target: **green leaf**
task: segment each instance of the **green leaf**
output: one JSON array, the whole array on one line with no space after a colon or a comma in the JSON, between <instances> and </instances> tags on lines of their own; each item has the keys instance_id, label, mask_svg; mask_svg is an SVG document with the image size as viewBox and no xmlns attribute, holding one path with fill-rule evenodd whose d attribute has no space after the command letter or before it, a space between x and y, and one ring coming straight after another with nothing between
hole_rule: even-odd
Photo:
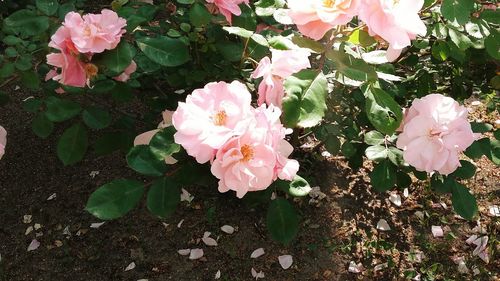
<instances>
[{"instance_id":1,"label":"green leaf","mask_svg":"<svg viewBox=\"0 0 500 281\"><path fill-rule=\"evenodd\" d=\"M284 86L287 94L283 100L284 124L288 127L292 128L298 126L306 128L315 126L321 122L326 110L327 81L322 72L318 73L312 70L304 70L286 79Z\"/></svg>"},{"instance_id":2,"label":"green leaf","mask_svg":"<svg viewBox=\"0 0 500 281\"><path fill-rule=\"evenodd\" d=\"M334 135L329 135L326 139L324 143L326 149L330 154L335 155L339 153L341 145L341 143L338 137Z\"/></svg>"},{"instance_id":3,"label":"green leaf","mask_svg":"<svg viewBox=\"0 0 500 281\"><path fill-rule=\"evenodd\" d=\"M96 107L89 107L83 111L82 116L84 123L91 128L97 130L102 129L108 127L111 123L112 119L110 113L107 111L103 109Z\"/></svg>"},{"instance_id":4,"label":"green leaf","mask_svg":"<svg viewBox=\"0 0 500 281\"><path fill-rule=\"evenodd\" d=\"M441 7L441 13L447 20L452 21L456 21L459 25L463 25L469 21L470 15L474 8L474 0L443 0Z\"/></svg>"},{"instance_id":5,"label":"green leaf","mask_svg":"<svg viewBox=\"0 0 500 281\"><path fill-rule=\"evenodd\" d=\"M469 191L465 186L457 182L453 182L452 189L452 205L454 209L459 215L468 220L473 220L474 216L477 214L478 210L476 199Z\"/></svg>"},{"instance_id":6,"label":"green leaf","mask_svg":"<svg viewBox=\"0 0 500 281\"><path fill-rule=\"evenodd\" d=\"M375 69L371 66L361 59L354 58L354 57L344 52L340 51L332 50L327 50L326 56L332 63L337 71L341 73L347 77L354 80L361 81L374 81L378 79Z\"/></svg>"},{"instance_id":7,"label":"green leaf","mask_svg":"<svg viewBox=\"0 0 500 281\"><path fill-rule=\"evenodd\" d=\"M191 23L196 27L200 27L209 24L212 16L205 6L199 3L195 3L191 8L189 12L189 18Z\"/></svg>"},{"instance_id":8,"label":"green leaf","mask_svg":"<svg viewBox=\"0 0 500 281\"><path fill-rule=\"evenodd\" d=\"M379 131L387 135L392 135L399 126L403 117L401 108L391 95L381 89L372 86L368 86L365 91L366 101L366 113L368 118L374 127Z\"/></svg>"},{"instance_id":9,"label":"green leaf","mask_svg":"<svg viewBox=\"0 0 500 281\"><path fill-rule=\"evenodd\" d=\"M298 46L302 48L308 49L312 52L319 53L323 53L325 50L324 46L319 42L308 38L306 37L297 36L293 36L292 38L292 42Z\"/></svg>"},{"instance_id":10,"label":"green leaf","mask_svg":"<svg viewBox=\"0 0 500 281\"><path fill-rule=\"evenodd\" d=\"M85 127L82 123L77 123L65 130L60 138L57 145L57 153L58 157L62 162L65 166L74 164L82 160L87 150L88 146L88 136L87 131Z\"/></svg>"},{"instance_id":11,"label":"green leaf","mask_svg":"<svg viewBox=\"0 0 500 281\"><path fill-rule=\"evenodd\" d=\"M121 179L117 179L102 186L94 192L93 192L89 198L85 209L90 213L96 217L103 220L110 220L118 218L124 215L136 206L142 197L144 190L143 184L140 182L132 180Z\"/></svg>"},{"instance_id":12,"label":"green leaf","mask_svg":"<svg viewBox=\"0 0 500 281\"><path fill-rule=\"evenodd\" d=\"M455 181L453 177L444 177L438 174L434 174L431 178L430 185L433 190L437 192L442 194L451 193L454 185Z\"/></svg>"},{"instance_id":13,"label":"green leaf","mask_svg":"<svg viewBox=\"0 0 500 281\"><path fill-rule=\"evenodd\" d=\"M161 36L162 37L154 38L145 37L143 38L137 39L137 45L146 56L153 61L161 65L169 67L173 67L181 65L185 63L190 60L189 50L188 47L182 40Z\"/></svg>"},{"instance_id":14,"label":"green leaf","mask_svg":"<svg viewBox=\"0 0 500 281\"><path fill-rule=\"evenodd\" d=\"M277 180L275 183L278 187L279 188L285 192L286 192L295 197L302 197L308 195L311 190L312 190L309 183L303 178L298 175L296 175L292 181Z\"/></svg>"},{"instance_id":15,"label":"green leaf","mask_svg":"<svg viewBox=\"0 0 500 281\"><path fill-rule=\"evenodd\" d=\"M127 162L130 167L137 172L145 175L154 176L162 176L165 172L167 168L165 162L157 158L150 149L148 145L139 145L132 148L127 155Z\"/></svg>"},{"instance_id":16,"label":"green leaf","mask_svg":"<svg viewBox=\"0 0 500 281\"><path fill-rule=\"evenodd\" d=\"M23 109L29 112L35 113L39 110L43 103L43 102L41 99L37 98L29 98L23 101Z\"/></svg>"},{"instance_id":17,"label":"green leaf","mask_svg":"<svg viewBox=\"0 0 500 281\"><path fill-rule=\"evenodd\" d=\"M401 167L403 167L405 164L403 157L403 151L395 147L391 146L388 150L388 157L391 162L395 165Z\"/></svg>"},{"instance_id":18,"label":"green leaf","mask_svg":"<svg viewBox=\"0 0 500 281\"><path fill-rule=\"evenodd\" d=\"M224 27L222 28L228 32L228 33L236 35L245 38L249 38L251 39L260 45L268 47L270 45L269 44L265 38L261 35L253 32L254 31L247 30L243 28L234 26L229 26L231 27Z\"/></svg>"},{"instance_id":19,"label":"green leaf","mask_svg":"<svg viewBox=\"0 0 500 281\"><path fill-rule=\"evenodd\" d=\"M360 45L363 47L368 47L376 43L376 40L372 37L366 31L359 29L357 29L350 34L347 41L356 45Z\"/></svg>"},{"instance_id":20,"label":"green leaf","mask_svg":"<svg viewBox=\"0 0 500 281\"><path fill-rule=\"evenodd\" d=\"M273 239L284 244L287 244L292 241L298 232L299 225L299 221L298 216L293 206L285 199L281 198L277 198L271 202L267 212L267 217L266 221L267 227Z\"/></svg>"},{"instance_id":21,"label":"green leaf","mask_svg":"<svg viewBox=\"0 0 500 281\"><path fill-rule=\"evenodd\" d=\"M160 179L155 181L148 192L147 199L147 207L151 213L161 218L165 218L174 213L177 207L180 202L180 189L177 183L168 177L164 177Z\"/></svg>"},{"instance_id":22,"label":"green leaf","mask_svg":"<svg viewBox=\"0 0 500 281\"><path fill-rule=\"evenodd\" d=\"M408 187L411 185L412 181L411 177L405 172L399 171L398 170L397 175L396 184L399 189L403 189Z\"/></svg>"},{"instance_id":23,"label":"green leaf","mask_svg":"<svg viewBox=\"0 0 500 281\"><path fill-rule=\"evenodd\" d=\"M74 117L80 113L81 109L80 105L77 103L72 101L66 100L61 99L53 96L49 96L45 101L47 108L46 115L49 120L53 122L60 122L65 121Z\"/></svg>"},{"instance_id":24,"label":"green leaf","mask_svg":"<svg viewBox=\"0 0 500 281\"><path fill-rule=\"evenodd\" d=\"M131 64L132 60L135 55L135 49L129 44L122 40L115 49L104 52L100 57L96 58L96 62L100 65L104 66L105 69L110 72L109 75L111 76L115 76L120 74Z\"/></svg>"},{"instance_id":25,"label":"green leaf","mask_svg":"<svg viewBox=\"0 0 500 281\"><path fill-rule=\"evenodd\" d=\"M438 60L440 61L444 61L449 57L450 53L450 49L447 43L442 41L437 41L433 44L432 49L432 56Z\"/></svg>"},{"instance_id":26,"label":"green leaf","mask_svg":"<svg viewBox=\"0 0 500 281\"><path fill-rule=\"evenodd\" d=\"M387 158L388 156L388 150L385 146L379 145L372 145L374 146L370 146L365 150L365 154L368 159L376 162L381 161Z\"/></svg>"},{"instance_id":27,"label":"green leaf","mask_svg":"<svg viewBox=\"0 0 500 281\"><path fill-rule=\"evenodd\" d=\"M460 167L456 170L449 176L451 176L462 179L467 179L472 178L475 174L476 170L476 166L470 162L465 160L460 160L461 167Z\"/></svg>"},{"instance_id":28,"label":"green leaf","mask_svg":"<svg viewBox=\"0 0 500 281\"><path fill-rule=\"evenodd\" d=\"M35 134L39 137L44 139L48 137L52 132L54 128L54 124L42 113L40 113L33 119L32 124L32 129Z\"/></svg>"},{"instance_id":29,"label":"green leaf","mask_svg":"<svg viewBox=\"0 0 500 281\"><path fill-rule=\"evenodd\" d=\"M36 0L36 7L45 14L49 16L51 16L55 14L56 13L59 6L58 1L56 0Z\"/></svg>"},{"instance_id":30,"label":"green leaf","mask_svg":"<svg viewBox=\"0 0 500 281\"><path fill-rule=\"evenodd\" d=\"M472 130L475 133L485 133L490 131L494 128L493 127L491 124L482 122L470 122Z\"/></svg>"},{"instance_id":31,"label":"green leaf","mask_svg":"<svg viewBox=\"0 0 500 281\"><path fill-rule=\"evenodd\" d=\"M21 81L23 85L24 86L29 89L33 90L37 90L39 89L40 81L36 72L32 71L21 72Z\"/></svg>"},{"instance_id":32,"label":"green leaf","mask_svg":"<svg viewBox=\"0 0 500 281\"><path fill-rule=\"evenodd\" d=\"M34 12L29 10L23 9L24 10L19 10L13 13L8 17L4 21L4 26L10 29L16 33L21 34L25 36L31 36L38 35L46 31L49 27L49 21L48 17L44 16L39 16Z\"/></svg>"},{"instance_id":33,"label":"green leaf","mask_svg":"<svg viewBox=\"0 0 500 281\"><path fill-rule=\"evenodd\" d=\"M379 192L384 192L392 188L396 184L396 180L397 174L396 168L391 162L387 160L383 160L375 165L373 171L369 174L371 183L375 190Z\"/></svg>"},{"instance_id":34,"label":"green leaf","mask_svg":"<svg viewBox=\"0 0 500 281\"><path fill-rule=\"evenodd\" d=\"M497 30L492 30L491 34L486 38L484 42L485 48L489 55L495 59L500 61L500 32L496 31Z\"/></svg>"},{"instance_id":35,"label":"green leaf","mask_svg":"<svg viewBox=\"0 0 500 281\"><path fill-rule=\"evenodd\" d=\"M149 144L150 148L152 152L159 160L163 160L166 157L171 155L180 151L180 144L175 143L173 135L177 132L173 126L168 127L163 129L154 135Z\"/></svg>"},{"instance_id":36,"label":"green leaf","mask_svg":"<svg viewBox=\"0 0 500 281\"><path fill-rule=\"evenodd\" d=\"M380 132L376 131L370 131L364 135L364 142L369 145L380 145L384 143L385 141L385 137Z\"/></svg>"},{"instance_id":37,"label":"green leaf","mask_svg":"<svg viewBox=\"0 0 500 281\"><path fill-rule=\"evenodd\" d=\"M461 32L454 30L456 29L450 28L449 31L449 35L451 40L461 51L465 51L466 50L472 46L472 42L470 38Z\"/></svg>"}]
</instances>

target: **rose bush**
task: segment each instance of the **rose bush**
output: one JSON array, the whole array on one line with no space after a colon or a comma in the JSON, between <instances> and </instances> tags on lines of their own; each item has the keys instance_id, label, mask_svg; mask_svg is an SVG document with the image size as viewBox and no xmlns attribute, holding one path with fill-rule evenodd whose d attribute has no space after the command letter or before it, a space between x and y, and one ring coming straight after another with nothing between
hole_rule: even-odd
<instances>
[{"instance_id":1,"label":"rose bush","mask_svg":"<svg viewBox=\"0 0 500 281\"><path fill-rule=\"evenodd\" d=\"M58 125L66 128L58 140L56 153L64 165L73 165L88 155L101 155L120 150L125 153L128 165L148 180L142 181L118 179L100 187L89 198L86 209L98 218L113 219L122 216L136 206L147 188L147 207L156 217L168 217L180 202L180 188L187 185L204 185L220 192L232 191L248 203L269 204L267 218L270 235L277 240L288 244L298 232L298 214L285 198L305 196L316 183L306 165L300 166L297 151L321 157L321 151L344 156L352 168L371 167L370 177L372 188L379 192L407 188L417 179L426 183L429 188L441 193L451 193L454 210L469 221L477 214L476 199L460 181L475 176L473 160L485 156L498 165L500 148L498 129L487 123L469 122L466 108L458 103L473 95L483 100L491 111L498 110L498 15L496 7L471 0L386 1L382 0L301 1L262 0L254 2L242 0L180 0L167 2L114 0L106 10L81 13L80 9L85 1L37 0L6 7L2 15L2 53L0 57L0 90L18 82L34 96L24 101L25 109L34 114L32 129L37 136L46 139ZM0 103L8 102L7 94L0 91ZM0 135L0 153L6 146ZM312 148L303 145L307 141Z\"/></svg>"}]
</instances>

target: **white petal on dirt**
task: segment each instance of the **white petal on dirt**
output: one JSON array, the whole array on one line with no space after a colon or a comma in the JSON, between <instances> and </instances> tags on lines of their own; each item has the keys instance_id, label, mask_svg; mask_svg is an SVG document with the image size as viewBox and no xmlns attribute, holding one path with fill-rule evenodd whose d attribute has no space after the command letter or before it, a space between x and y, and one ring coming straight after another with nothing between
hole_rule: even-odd
<instances>
[{"instance_id":1,"label":"white petal on dirt","mask_svg":"<svg viewBox=\"0 0 500 281\"><path fill-rule=\"evenodd\" d=\"M129 271L135 268L136 266L135 262L131 262L125 269L124 271Z\"/></svg>"},{"instance_id":2,"label":"white petal on dirt","mask_svg":"<svg viewBox=\"0 0 500 281\"><path fill-rule=\"evenodd\" d=\"M102 222L98 223L92 223L90 226L90 228L92 228L96 229L102 226L105 222Z\"/></svg>"},{"instance_id":3,"label":"white petal on dirt","mask_svg":"<svg viewBox=\"0 0 500 281\"><path fill-rule=\"evenodd\" d=\"M265 276L263 272L261 271L257 273L257 272L253 267L251 270L252 278L253 276L256 280L259 279L264 278Z\"/></svg>"},{"instance_id":4,"label":"white petal on dirt","mask_svg":"<svg viewBox=\"0 0 500 281\"><path fill-rule=\"evenodd\" d=\"M177 251L180 255L185 256L190 254L191 250L192 249L181 249Z\"/></svg>"},{"instance_id":5,"label":"white petal on dirt","mask_svg":"<svg viewBox=\"0 0 500 281\"><path fill-rule=\"evenodd\" d=\"M379 271L384 269L388 267L388 263L381 263L383 264L379 264L374 267L374 271Z\"/></svg>"},{"instance_id":6,"label":"white petal on dirt","mask_svg":"<svg viewBox=\"0 0 500 281\"><path fill-rule=\"evenodd\" d=\"M259 248L255 250L254 250L251 255L250 257L254 259L259 257L265 254L265 252L263 248Z\"/></svg>"},{"instance_id":7,"label":"white petal on dirt","mask_svg":"<svg viewBox=\"0 0 500 281\"><path fill-rule=\"evenodd\" d=\"M216 273L214 278L215 280L220 279L221 275L221 271L219 269Z\"/></svg>"},{"instance_id":8,"label":"white petal on dirt","mask_svg":"<svg viewBox=\"0 0 500 281\"><path fill-rule=\"evenodd\" d=\"M474 266L473 271L474 276L480 274L480 270L476 267L475 268Z\"/></svg>"},{"instance_id":9,"label":"white petal on dirt","mask_svg":"<svg viewBox=\"0 0 500 281\"><path fill-rule=\"evenodd\" d=\"M383 231L387 231L391 230L391 229L386 220L382 219L380 219L377 224L376 228L379 230Z\"/></svg>"},{"instance_id":10,"label":"white petal on dirt","mask_svg":"<svg viewBox=\"0 0 500 281\"><path fill-rule=\"evenodd\" d=\"M23 218L23 223L27 224L31 223L32 219L32 215L24 215Z\"/></svg>"},{"instance_id":11,"label":"white petal on dirt","mask_svg":"<svg viewBox=\"0 0 500 281\"><path fill-rule=\"evenodd\" d=\"M286 269L290 268L290 267L293 263L293 259L291 255L283 255L278 257L278 260L282 268L286 270Z\"/></svg>"},{"instance_id":12,"label":"white petal on dirt","mask_svg":"<svg viewBox=\"0 0 500 281\"><path fill-rule=\"evenodd\" d=\"M332 154L327 151L324 151L320 154L324 157L327 158L332 156Z\"/></svg>"},{"instance_id":13,"label":"white petal on dirt","mask_svg":"<svg viewBox=\"0 0 500 281\"><path fill-rule=\"evenodd\" d=\"M203 237L202 240L205 245L210 246L216 246L218 245L216 240L210 237Z\"/></svg>"},{"instance_id":14,"label":"white petal on dirt","mask_svg":"<svg viewBox=\"0 0 500 281\"><path fill-rule=\"evenodd\" d=\"M33 251L39 248L40 244L39 240L33 239L27 249L28 253L29 251Z\"/></svg>"},{"instance_id":15,"label":"white petal on dirt","mask_svg":"<svg viewBox=\"0 0 500 281\"><path fill-rule=\"evenodd\" d=\"M481 105L481 102L479 101L475 101L471 102L472 107L473 106L477 106Z\"/></svg>"},{"instance_id":16,"label":"white petal on dirt","mask_svg":"<svg viewBox=\"0 0 500 281\"><path fill-rule=\"evenodd\" d=\"M233 234L235 230L234 227L233 227L229 225L223 225L220 229L224 232L228 234Z\"/></svg>"},{"instance_id":17,"label":"white petal on dirt","mask_svg":"<svg viewBox=\"0 0 500 281\"><path fill-rule=\"evenodd\" d=\"M139 281L150 281L147 279L138 279L140 280L136 280Z\"/></svg>"},{"instance_id":18,"label":"white petal on dirt","mask_svg":"<svg viewBox=\"0 0 500 281\"><path fill-rule=\"evenodd\" d=\"M362 272L364 269L361 263L356 264L354 261L351 261L349 264L348 270L349 272L357 274Z\"/></svg>"},{"instance_id":19,"label":"white petal on dirt","mask_svg":"<svg viewBox=\"0 0 500 281\"><path fill-rule=\"evenodd\" d=\"M177 228L180 228L182 225L184 221L184 219L183 219L180 221L179 222L177 225Z\"/></svg>"},{"instance_id":20,"label":"white petal on dirt","mask_svg":"<svg viewBox=\"0 0 500 281\"><path fill-rule=\"evenodd\" d=\"M100 172L98 171L91 171L90 174L89 174L92 179L93 179L98 175L99 175Z\"/></svg>"},{"instance_id":21,"label":"white petal on dirt","mask_svg":"<svg viewBox=\"0 0 500 281\"><path fill-rule=\"evenodd\" d=\"M195 260L200 258L203 257L204 254L203 249L195 248L197 249L191 249L191 251L189 257L190 260Z\"/></svg>"},{"instance_id":22,"label":"white petal on dirt","mask_svg":"<svg viewBox=\"0 0 500 281\"><path fill-rule=\"evenodd\" d=\"M500 217L500 210L499 206L495 205L493 205L489 207L489 215L492 216L496 217Z\"/></svg>"},{"instance_id":23,"label":"white petal on dirt","mask_svg":"<svg viewBox=\"0 0 500 281\"><path fill-rule=\"evenodd\" d=\"M203 238L209 237L211 234L210 232L204 232Z\"/></svg>"},{"instance_id":24,"label":"white petal on dirt","mask_svg":"<svg viewBox=\"0 0 500 281\"><path fill-rule=\"evenodd\" d=\"M182 192L180 196L181 203L183 201L187 201L185 202L191 203L194 198L195 197L191 195L188 191L183 188L182 187Z\"/></svg>"},{"instance_id":25,"label":"white petal on dirt","mask_svg":"<svg viewBox=\"0 0 500 281\"><path fill-rule=\"evenodd\" d=\"M431 229L431 231L434 237L443 237L444 235L444 234L443 230L441 226L432 226Z\"/></svg>"},{"instance_id":26,"label":"white petal on dirt","mask_svg":"<svg viewBox=\"0 0 500 281\"><path fill-rule=\"evenodd\" d=\"M56 195L58 194L54 193L53 194L49 196L46 200L49 201L54 199L58 196Z\"/></svg>"},{"instance_id":27,"label":"white petal on dirt","mask_svg":"<svg viewBox=\"0 0 500 281\"><path fill-rule=\"evenodd\" d=\"M30 234L33 230L33 226L30 226L26 229L25 234L26 235Z\"/></svg>"},{"instance_id":28,"label":"white petal on dirt","mask_svg":"<svg viewBox=\"0 0 500 281\"><path fill-rule=\"evenodd\" d=\"M403 192L403 196L406 198L410 197L409 196L409 189L407 188L405 188Z\"/></svg>"},{"instance_id":29,"label":"white petal on dirt","mask_svg":"<svg viewBox=\"0 0 500 281\"><path fill-rule=\"evenodd\" d=\"M393 193L391 195L390 193L389 199L392 203L399 207L402 203L401 202L401 196L397 194Z\"/></svg>"},{"instance_id":30,"label":"white petal on dirt","mask_svg":"<svg viewBox=\"0 0 500 281\"><path fill-rule=\"evenodd\" d=\"M38 229L42 228L42 225L38 223L35 223L34 225L34 229L36 230L40 230Z\"/></svg>"},{"instance_id":31,"label":"white petal on dirt","mask_svg":"<svg viewBox=\"0 0 500 281\"><path fill-rule=\"evenodd\" d=\"M441 207L446 210L447 209L448 209L447 205L443 202L440 202Z\"/></svg>"}]
</instances>

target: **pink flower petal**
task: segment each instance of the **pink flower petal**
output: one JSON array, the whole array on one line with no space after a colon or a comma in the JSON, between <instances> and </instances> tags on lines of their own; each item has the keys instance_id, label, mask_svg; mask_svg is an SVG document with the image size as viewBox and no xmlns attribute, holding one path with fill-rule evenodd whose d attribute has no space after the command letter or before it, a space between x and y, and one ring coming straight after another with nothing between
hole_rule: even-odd
<instances>
[{"instance_id":1,"label":"pink flower petal","mask_svg":"<svg viewBox=\"0 0 500 281\"><path fill-rule=\"evenodd\" d=\"M190 260L195 260L200 258L203 257L204 254L203 249L195 248L197 249L191 249L189 257Z\"/></svg>"},{"instance_id":2,"label":"pink flower petal","mask_svg":"<svg viewBox=\"0 0 500 281\"><path fill-rule=\"evenodd\" d=\"M259 248L255 250L254 250L251 255L251 259L252 258L254 259L259 257L265 254L265 252L263 248Z\"/></svg>"},{"instance_id":3,"label":"pink flower petal","mask_svg":"<svg viewBox=\"0 0 500 281\"><path fill-rule=\"evenodd\" d=\"M28 253L29 251L33 251L39 248L40 244L39 240L33 239L27 249Z\"/></svg>"},{"instance_id":4,"label":"pink flower petal","mask_svg":"<svg viewBox=\"0 0 500 281\"><path fill-rule=\"evenodd\" d=\"M291 255L283 255L278 257L278 260L282 268L286 270L286 269L290 268L293 262L293 259Z\"/></svg>"},{"instance_id":5,"label":"pink flower petal","mask_svg":"<svg viewBox=\"0 0 500 281\"><path fill-rule=\"evenodd\" d=\"M443 237L444 235L444 234L443 230L441 226L432 226L431 229L432 233L434 237Z\"/></svg>"},{"instance_id":6,"label":"pink flower petal","mask_svg":"<svg viewBox=\"0 0 500 281\"><path fill-rule=\"evenodd\" d=\"M228 234L233 234L235 230L234 227L233 227L229 225L223 225L221 228L222 231Z\"/></svg>"}]
</instances>

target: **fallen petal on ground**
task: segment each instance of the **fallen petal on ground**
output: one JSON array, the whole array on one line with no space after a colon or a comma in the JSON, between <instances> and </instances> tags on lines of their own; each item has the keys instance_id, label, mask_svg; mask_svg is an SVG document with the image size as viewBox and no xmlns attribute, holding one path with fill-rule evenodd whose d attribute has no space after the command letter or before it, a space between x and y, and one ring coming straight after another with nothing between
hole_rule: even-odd
<instances>
[{"instance_id":1,"label":"fallen petal on ground","mask_svg":"<svg viewBox=\"0 0 500 281\"><path fill-rule=\"evenodd\" d=\"M283 255L278 257L278 260L282 268L286 270L286 269L290 268L293 262L293 259L291 255Z\"/></svg>"},{"instance_id":2,"label":"fallen petal on ground","mask_svg":"<svg viewBox=\"0 0 500 281\"><path fill-rule=\"evenodd\" d=\"M203 257L204 254L203 249L195 248L197 249L191 249L189 257L190 260L195 260L200 258Z\"/></svg>"},{"instance_id":3,"label":"fallen petal on ground","mask_svg":"<svg viewBox=\"0 0 500 281\"><path fill-rule=\"evenodd\" d=\"M28 253L29 251L33 251L39 248L40 244L40 243L37 239L33 239L27 249Z\"/></svg>"},{"instance_id":4,"label":"fallen petal on ground","mask_svg":"<svg viewBox=\"0 0 500 281\"><path fill-rule=\"evenodd\" d=\"M431 231L434 237L443 237L444 235L444 234L443 230L441 226L432 226L431 229Z\"/></svg>"},{"instance_id":5,"label":"fallen petal on ground","mask_svg":"<svg viewBox=\"0 0 500 281\"><path fill-rule=\"evenodd\" d=\"M376 227L378 230L387 231L391 230L391 229L386 220L382 219L381 218L378 222Z\"/></svg>"},{"instance_id":6,"label":"fallen petal on ground","mask_svg":"<svg viewBox=\"0 0 500 281\"><path fill-rule=\"evenodd\" d=\"M235 230L234 227L233 227L229 225L223 225L221 228L222 231L228 234L233 234Z\"/></svg>"},{"instance_id":7,"label":"fallen petal on ground","mask_svg":"<svg viewBox=\"0 0 500 281\"><path fill-rule=\"evenodd\" d=\"M251 259L252 258L254 259L259 257L265 254L265 252L263 248L259 248L255 250L254 250L251 255Z\"/></svg>"}]
</instances>

